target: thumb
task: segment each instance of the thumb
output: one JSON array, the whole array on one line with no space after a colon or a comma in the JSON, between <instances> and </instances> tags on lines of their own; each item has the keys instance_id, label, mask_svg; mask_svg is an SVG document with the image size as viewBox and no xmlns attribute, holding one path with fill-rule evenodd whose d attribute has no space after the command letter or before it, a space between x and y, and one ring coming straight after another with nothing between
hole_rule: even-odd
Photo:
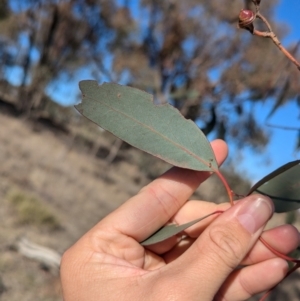
<instances>
[{"instance_id":1,"label":"thumb","mask_svg":"<svg viewBox=\"0 0 300 301\"><path fill-rule=\"evenodd\" d=\"M201 235L195 242L179 259L176 264L185 266L184 272L179 276L192 281L187 284L187 290L192 294L196 295L204 291L208 294L201 300L212 300L215 295L231 272L239 265L258 239L265 225L272 215L274 210L272 201L266 197L257 194L245 198L219 216Z\"/></svg>"}]
</instances>

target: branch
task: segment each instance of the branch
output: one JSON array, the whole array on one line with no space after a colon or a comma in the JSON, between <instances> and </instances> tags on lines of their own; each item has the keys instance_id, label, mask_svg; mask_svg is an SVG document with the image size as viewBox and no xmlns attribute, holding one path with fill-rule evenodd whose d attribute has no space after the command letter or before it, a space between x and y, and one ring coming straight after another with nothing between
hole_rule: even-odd
<instances>
[{"instance_id":1,"label":"branch","mask_svg":"<svg viewBox=\"0 0 300 301\"><path fill-rule=\"evenodd\" d=\"M253 35L254 35L266 38L271 38L274 43L283 53L287 58L297 66L298 70L300 70L300 64L296 59L281 43L276 35L273 31L269 32L264 32L253 29Z\"/></svg>"},{"instance_id":2,"label":"branch","mask_svg":"<svg viewBox=\"0 0 300 301\"><path fill-rule=\"evenodd\" d=\"M266 126L274 128L276 128L284 130L296 131L300 131L300 128L294 127L284 126L278 125L266 124Z\"/></svg>"},{"instance_id":3,"label":"branch","mask_svg":"<svg viewBox=\"0 0 300 301\"><path fill-rule=\"evenodd\" d=\"M259 5L260 1L255 1L251 1L254 2L256 8L255 13L253 11L244 9L240 11L239 18L238 27L241 28L245 29L251 32L251 34L261 37L266 38L271 38L274 43L280 50L290 61L296 65L299 71L300 71L300 64L294 56L283 46L278 38L274 32L270 24L266 18L259 12ZM268 30L269 31L260 31L255 29L253 24L256 19L260 19L266 26Z\"/></svg>"}]
</instances>

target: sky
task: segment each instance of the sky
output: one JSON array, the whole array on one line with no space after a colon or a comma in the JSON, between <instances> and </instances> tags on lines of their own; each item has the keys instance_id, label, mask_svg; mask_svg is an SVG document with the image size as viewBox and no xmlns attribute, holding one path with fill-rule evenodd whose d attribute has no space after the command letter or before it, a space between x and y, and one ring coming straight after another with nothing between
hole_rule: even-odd
<instances>
[{"instance_id":1,"label":"sky","mask_svg":"<svg viewBox=\"0 0 300 301\"><path fill-rule=\"evenodd\" d=\"M288 42L298 40L300 39L300 20L299 16L300 10L300 1L298 0L280 0L279 4L275 12L275 14L276 18L280 21L282 21L290 25L290 32L286 39L283 40L283 42Z\"/></svg>"},{"instance_id":2,"label":"sky","mask_svg":"<svg viewBox=\"0 0 300 301\"><path fill-rule=\"evenodd\" d=\"M299 132L297 131L274 128L268 127L266 124L266 118L270 112L271 106L270 102L263 103L265 104L260 103L255 106L255 114L262 124L266 125L266 129L270 132L270 142L265 150L259 154L254 153L246 149L247 150L242 151L242 162L238 170L247 175L253 184L269 173L288 162L300 159L300 152L296 150L297 137ZM300 42L300 0L281 0L275 12L276 19L285 23L290 27L289 34L283 39L282 43ZM269 124L285 127L289 127L300 128L300 108L297 106L296 101L291 102L280 108L267 122ZM300 91L300 82L299 84L299 93Z\"/></svg>"},{"instance_id":3,"label":"sky","mask_svg":"<svg viewBox=\"0 0 300 301\"><path fill-rule=\"evenodd\" d=\"M260 153L254 153L246 147L244 150L236 149L234 145L229 145L229 161L234 163L238 170L250 180L253 184L277 168L291 161L300 159L300 152L296 150L298 131L295 131L273 128L266 125L266 118L272 107L271 101L268 101L263 104L259 102L254 108L255 114L262 125L266 126L266 130L270 133L270 142L264 150ZM276 8L275 15L277 20L286 24L289 28L289 32L286 37L282 42L287 44L300 41L300 0L279 0L279 4ZM279 109L267 122L273 125L288 127L300 128L300 109L294 101L287 104ZM71 93L68 84L64 86L55 86L48 90L52 97L58 94L60 99L63 95L66 104L73 103L76 96L79 91ZM80 70L78 80L92 78L91 74L86 70ZM237 150L239 153L239 158L237 155Z\"/></svg>"},{"instance_id":4,"label":"sky","mask_svg":"<svg viewBox=\"0 0 300 301\"><path fill-rule=\"evenodd\" d=\"M297 138L299 131L287 130L277 128L273 128L266 125L266 119L272 107L270 100L264 103L259 103L254 107L255 113L261 125L266 126L266 130L270 133L270 142L266 148L260 153L254 153L247 148L243 149L236 149L234 145L229 145L230 162L234 163L238 171L242 172L253 184L266 175L282 165L288 162L300 159L300 152L296 150ZM282 42L287 44L300 41L300 0L279 0L279 5L276 6L275 15L277 20L282 22L289 26L289 32ZM269 124L278 126L300 128L300 109L295 102L290 102L278 110L267 122ZM68 78L63 78L56 82L65 82L65 85L55 84L48 88L48 93L53 99L62 100L64 105L72 105L78 97L80 91L75 89L73 84L68 83ZM76 81L84 79L92 79L93 77L88 70L83 68L77 72ZM14 79L18 78L17 74L18 70L14 70L11 74ZM240 156L236 155L238 151Z\"/></svg>"}]
</instances>

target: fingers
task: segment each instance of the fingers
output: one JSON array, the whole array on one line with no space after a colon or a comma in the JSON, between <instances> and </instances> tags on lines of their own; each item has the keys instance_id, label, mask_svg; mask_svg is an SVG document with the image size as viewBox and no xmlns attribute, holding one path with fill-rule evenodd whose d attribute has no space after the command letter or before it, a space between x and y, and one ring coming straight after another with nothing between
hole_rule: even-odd
<instances>
[{"instance_id":1,"label":"fingers","mask_svg":"<svg viewBox=\"0 0 300 301\"><path fill-rule=\"evenodd\" d=\"M264 240L273 248L277 251L283 254L288 254L294 250L299 246L300 242L300 238L298 230L294 226L290 225L281 225L281 226L265 231L261 235ZM242 263L244 265L248 265L266 260L277 257L273 252L269 249L259 240L247 255L244 259Z\"/></svg>"},{"instance_id":2,"label":"fingers","mask_svg":"<svg viewBox=\"0 0 300 301\"><path fill-rule=\"evenodd\" d=\"M216 204L212 202L198 201L187 201L172 218L169 223L174 223L180 225L187 223L191 221L219 210L225 211L230 207L229 203ZM162 254L168 252L173 248L177 248L180 246L178 244L184 234L192 238L197 238L210 223L217 218L218 215L213 215L209 217L184 230L184 233L180 233L178 236L170 238L162 242L152 245L151 245L146 248L158 254ZM177 254L178 254L178 250L172 250ZM181 246L179 250L184 250ZM191 239L190 242L195 240ZM183 244L186 246L186 243Z\"/></svg>"},{"instance_id":3,"label":"fingers","mask_svg":"<svg viewBox=\"0 0 300 301\"><path fill-rule=\"evenodd\" d=\"M114 225L114 230L128 236L133 237L136 241L141 241L149 236L167 222L182 206L188 199L199 185L203 181L210 176L210 172L200 172L176 168L173 168L142 189L139 194L135 196L125 203L118 209L114 213L110 215L101 222L101 226L108 225L106 226ZM227 148L226 143L221 140L217 140L211 143L219 166L224 161L227 155Z\"/></svg>"},{"instance_id":4,"label":"fingers","mask_svg":"<svg viewBox=\"0 0 300 301\"><path fill-rule=\"evenodd\" d=\"M190 280L188 289L193 291L195 297L205 288L208 299L213 299L215 293L221 286L226 279L239 265L258 239L264 226L271 216L273 212L273 204L269 199L259 195L253 195L240 201L234 206L230 208L222 214L210 225L207 228L188 250L177 259L168 265L169 269L166 273L171 273L173 277L185 278ZM184 270L180 269L181 266L185 266Z\"/></svg>"},{"instance_id":5,"label":"fingers","mask_svg":"<svg viewBox=\"0 0 300 301\"><path fill-rule=\"evenodd\" d=\"M234 272L230 275L226 281L222 286L217 295L215 296L214 301L221 301L228 300L233 301L246 300L252 296L270 289L282 280L285 276L288 270L288 265L286 261L282 259L278 258L273 258L254 265L243 268Z\"/></svg>"},{"instance_id":6,"label":"fingers","mask_svg":"<svg viewBox=\"0 0 300 301\"><path fill-rule=\"evenodd\" d=\"M268 244L278 252L286 255L290 253L298 247L300 243L300 238L298 230L294 226L290 225L283 225L263 232L261 236ZM241 265L250 265L262 262L263 261L278 257L276 254L275 254L268 248L259 240L258 240L250 251L246 256L241 263ZM168 263L174 260L186 251L194 242L195 238L188 237L183 240L179 241L173 249L168 249L163 255L165 262ZM161 245L160 248L164 248Z\"/></svg>"},{"instance_id":7,"label":"fingers","mask_svg":"<svg viewBox=\"0 0 300 301\"><path fill-rule=\"evenodd\" d=\"M230 203L225 203L217 204L212 202L200 201L195 201L193 200L188 202L176 213L172 219L172 223L173 222L180 225L201 217L201 216L205 216L216 211L225 211L231 207ZM197 238L209 224L219 216L217 215L213 215L188 228L184 231L189 237Z\"/></svg>"},{"instance_id":8,"label":"fingers","mask_svg":"<svg viewBox=\"0 0 300 301\"><path fill-rule=\"evenodd\" d=\"M189 248L195 240L195 239L199 237L204 230L212 221L216 219L218 215L214 215L209 217L189 228L175 237L170 238L160 243L149 246L146 248L157 254L162 254L167 264L168 263L174 260ZM262 232L262 238L277 251L283 254L288 254L296 248L300 243L300 236L298 231L293 225L281 225L281 226ZM229 203L216 204L211 202L199 201L189 201L177 212L171 220L171 222L180 225L191 221L195 219L218 210L226 210L230 207ZM247 265L260 262L277 256L270 250L259 240L251 250L241 264ZM185 234L190 238L185 238L182 242L181 237Z\"/></svg>"}]
</instances>

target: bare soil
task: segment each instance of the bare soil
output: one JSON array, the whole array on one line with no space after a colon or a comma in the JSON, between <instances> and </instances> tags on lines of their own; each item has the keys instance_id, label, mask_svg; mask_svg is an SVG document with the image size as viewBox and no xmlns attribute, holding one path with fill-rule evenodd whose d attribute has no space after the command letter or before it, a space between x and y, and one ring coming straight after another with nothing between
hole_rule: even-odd
<instances>
[{"instance_id":1,"label":"bare soil","mask_svg":"<svg viewBox=\"0 0 300 301\"><path fill-rule=\"evenodd\" d=\"M48 271L43 270L38 262L23 257L12 248L17 240L24 236L34 242L53 249L61 254L92 226L134 194L145 184L150 181L143 174L138 171L138 166L133 164L126 160L108 166L105 161L75 147L70 147L69 138L64 134L4 114L0 114L0 198L1 202L0 217L0 299L12 301L55 300L61 300L59 278ZM12 191L29 196L33 196L39 200L41 207L51 212L60 223L59 229L53 230L51 225L40 223L22 222L22 211L18 212L8 198Z\"/></svg>"}]
</instances>

